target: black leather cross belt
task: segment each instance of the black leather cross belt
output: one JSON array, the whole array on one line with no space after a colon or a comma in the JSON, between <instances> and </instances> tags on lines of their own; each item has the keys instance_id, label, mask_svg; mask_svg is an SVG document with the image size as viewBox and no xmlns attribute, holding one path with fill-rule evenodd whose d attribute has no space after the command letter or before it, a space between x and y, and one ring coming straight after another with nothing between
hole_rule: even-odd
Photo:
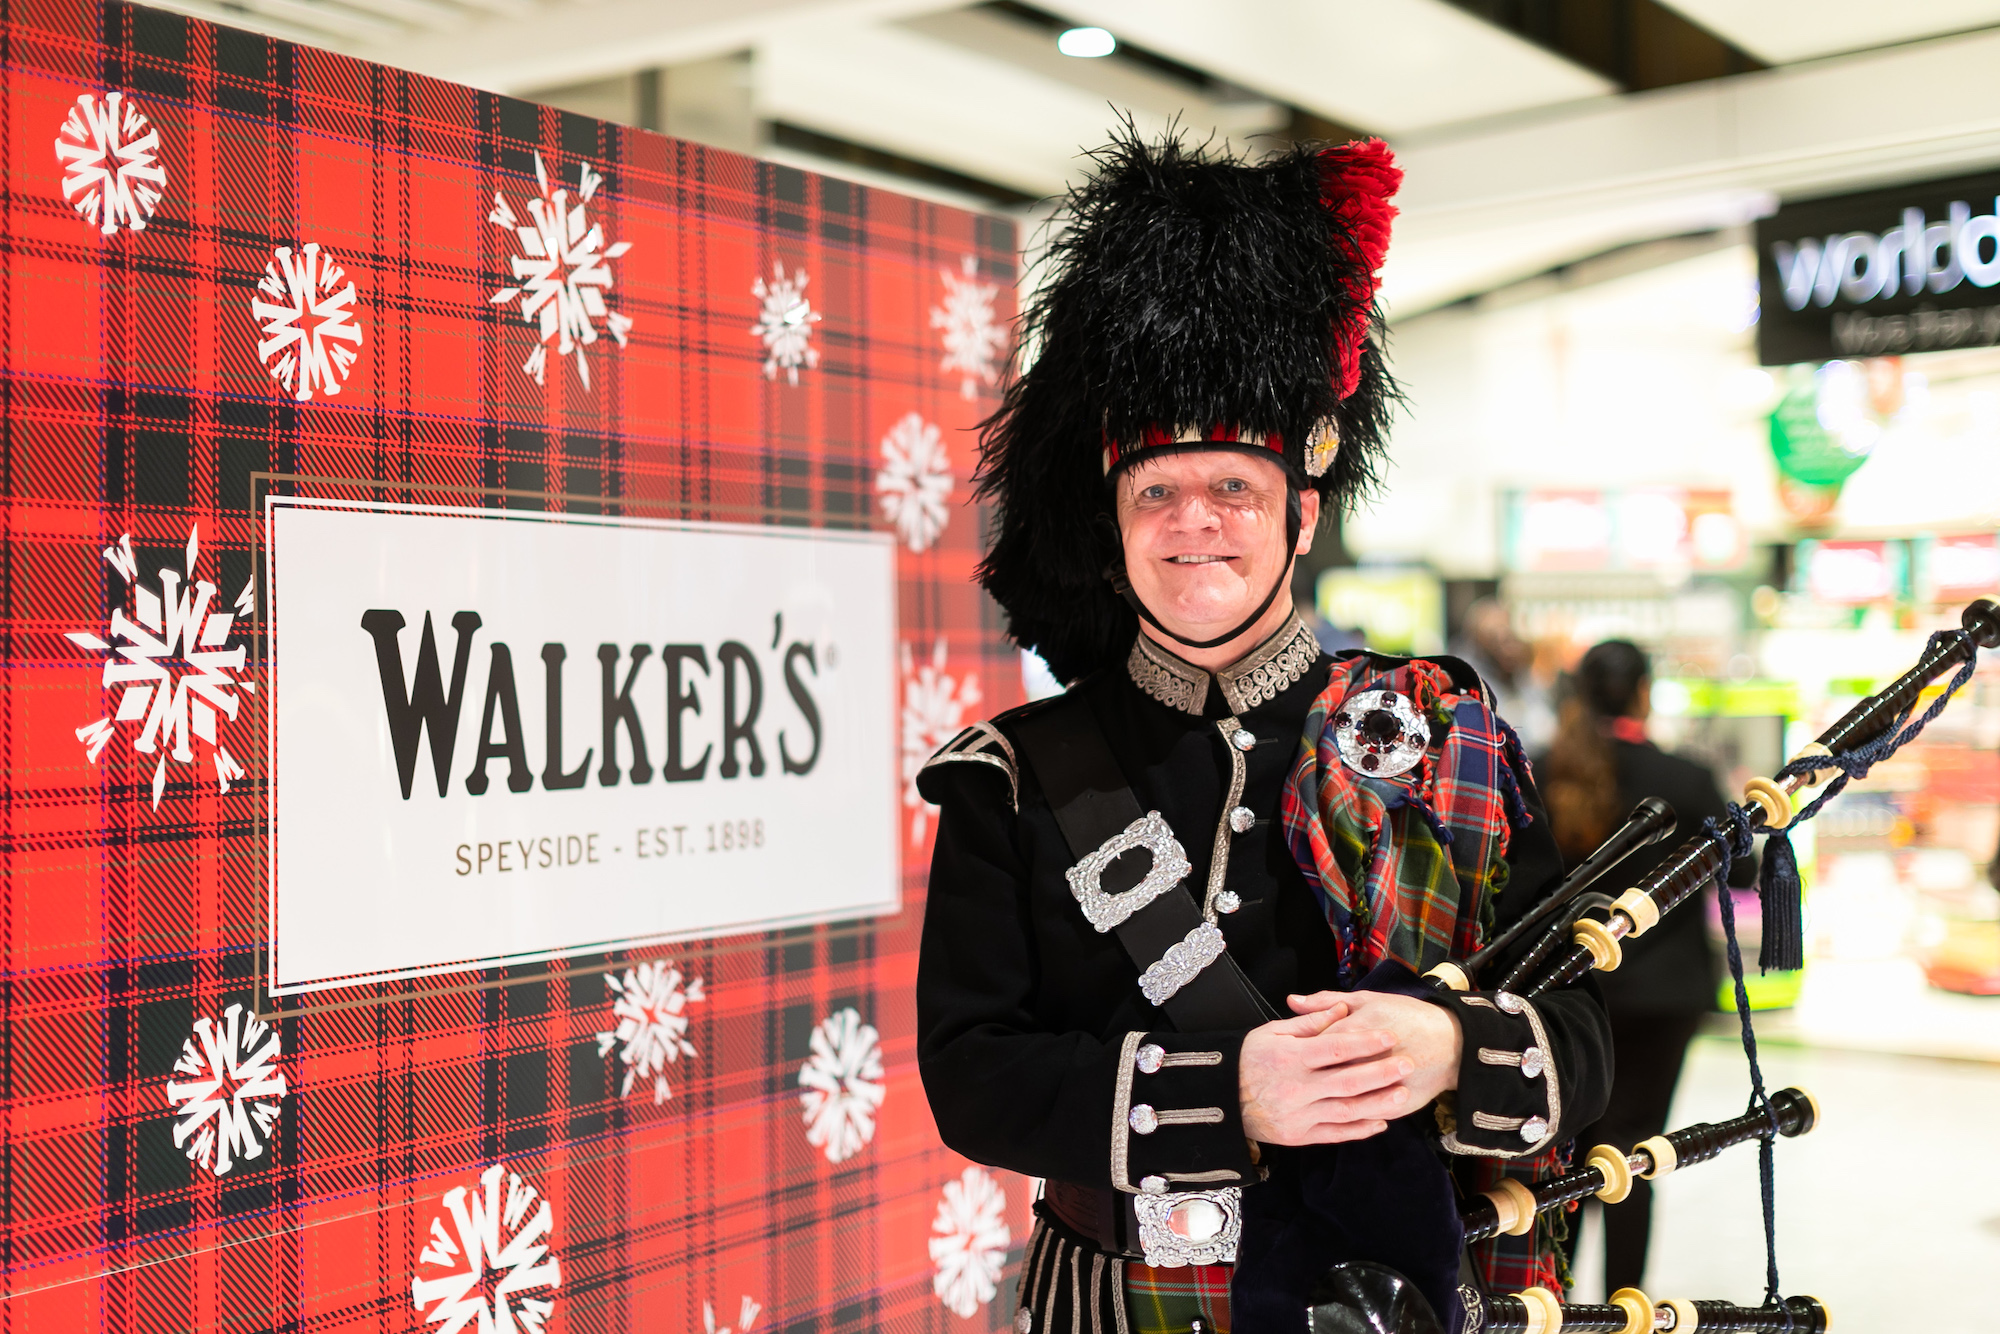
<instances>
[{"instance_id":1,"label":"black leather cross belt","mask_svg":"<svg viewBox=\"0 0 2000 1334\"><path fill-rule=\"evenodd\" d=\"M1043 1202L1059 1222L1106 1254L1140 1258L1136 1248L1128 1250L1125 1239L1136 1231L1135 1222L1130 1216L1130 1206L1116 1191L1050 1180L1045 1183Z\"/></svg>"},{"instance_id":2,"label":"black leather cross belt","mask_svg":"<svg viewBox=\"0 0 2000 1334\"><path fill-rule=\"evenodd\" d=\"M1106 920L1144 978L1168 961L1169 953L1206 925L1200 908L1180 880L1186 874L1184 853L1180 875L1168 877L1161 844L1133 831L1149 822L1083 700L1074 700L1068 708L1051 708L1030 714L1017 726L1022 748L1081 871L1098 860L1107 860L1091 877L1098 887L1095 896L1077 890L1087 916L1103 931ZM1249 1030L1276 1016L1225 951L1157 1002L1180 1032ZM1152 853L1153 864L1137 877L1125 864L1135 861L1134 851L1109 860L1103 854L1123 844ZM1143 907L1119 902L1128 895L1143 900Z\"/></svg>"}]
</instances>

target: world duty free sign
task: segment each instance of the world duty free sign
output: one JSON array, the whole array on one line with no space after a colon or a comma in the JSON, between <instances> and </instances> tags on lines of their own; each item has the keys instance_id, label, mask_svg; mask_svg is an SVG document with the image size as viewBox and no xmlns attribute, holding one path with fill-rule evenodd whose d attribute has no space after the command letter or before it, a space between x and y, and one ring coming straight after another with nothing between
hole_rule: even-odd
<instances>
[{"instance_id":1,"label":"world duty free sign","mask_svg":"<svg viewBox=\"0 0 2000 1334\"><path fill-rule=\"evenodd\" d=\"M1780 365L1854 357L1881 356L2000 344L2000 172L1787 204L1756 225L1759 281L1758 353L1762 364Z\"/></svg>"}]
</instances>

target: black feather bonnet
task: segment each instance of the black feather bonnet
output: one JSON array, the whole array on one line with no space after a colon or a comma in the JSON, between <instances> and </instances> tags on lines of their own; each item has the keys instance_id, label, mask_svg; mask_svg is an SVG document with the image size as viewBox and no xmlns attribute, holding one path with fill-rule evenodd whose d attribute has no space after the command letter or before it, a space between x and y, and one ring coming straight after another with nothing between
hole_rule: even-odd
<instances>
[{"instance_id":1,"label":"black feather bonnet","mask_svg":"<svg viewBox=\"0 0 2000 1334\"><path fill-rule=\"evenodd\" d=\"M1296 487L1314 486L1330 506L1344 507L1374 484L1397 391L1382 361L1375 274L1384 259L1400 172L1380 140L1326 148L1296 147L1258 163L1169 136L1149 144L1130 129L1093 155L1094 171L1070 195L1054 226L1063 230L1046 257L1047 280L1024 313L1020 333L1037 354L1032 367L1008 386L1002 406L983 426L979 494L996 505L994 540L977 576L1008 614L1011 637L1042 655L1058 678L1069 682L1118 659L1135 633L1136 617L1104 575L1120 554L1109 476L1151 448L1232 447L1281 458Z\"/></svg>"}]
</instances>

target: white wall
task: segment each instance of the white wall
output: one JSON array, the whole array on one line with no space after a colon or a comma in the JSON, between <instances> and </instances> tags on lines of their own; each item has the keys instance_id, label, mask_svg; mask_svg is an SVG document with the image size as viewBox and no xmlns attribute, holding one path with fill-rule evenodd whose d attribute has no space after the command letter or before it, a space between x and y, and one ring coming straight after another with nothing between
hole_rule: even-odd
<instances>
[{"instance_id":1,"label":"white wall","mask_svg":"<svg viewBox=\"0 0 2000 1334\"><path fill-rule=\"evenodd\" d=\"M1357 555L1426 560L1450 576L1489 576L1498 570L1500 495L1512 487L1624 488L1654 484L1731 488L1738 513L1754 533L1779 527L1771 461L1760 412L1768 407L1769 379L1753 367L1754 261L1748 246L1728 245L1637 272L1586 283L1549 279L1396 324L1390 359L1410 398L1409 410L1395 431L1386 494L1355 517L1347 532Z\"/></svg>"}]
</instances>

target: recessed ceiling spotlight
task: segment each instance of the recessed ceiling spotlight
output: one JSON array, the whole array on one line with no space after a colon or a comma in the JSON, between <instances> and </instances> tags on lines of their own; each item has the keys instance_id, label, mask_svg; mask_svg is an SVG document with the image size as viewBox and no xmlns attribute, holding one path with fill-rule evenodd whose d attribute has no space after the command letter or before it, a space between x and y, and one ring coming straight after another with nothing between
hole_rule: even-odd
<instances>
[{"instance_id":1,"label":"recessed ceiling spotlight","mask_svg":"<svg viewBox=\"0 0 2000 1334\"><path fill-rule=\"evenodd\" d=\"M1057 39L1058 51L1067 56L1082 58L1095 58L1107 56L1116 50L1116 40L1109 31L1098 27L1076 27L1062 32Z\"/></svg>"}]
</instances>

